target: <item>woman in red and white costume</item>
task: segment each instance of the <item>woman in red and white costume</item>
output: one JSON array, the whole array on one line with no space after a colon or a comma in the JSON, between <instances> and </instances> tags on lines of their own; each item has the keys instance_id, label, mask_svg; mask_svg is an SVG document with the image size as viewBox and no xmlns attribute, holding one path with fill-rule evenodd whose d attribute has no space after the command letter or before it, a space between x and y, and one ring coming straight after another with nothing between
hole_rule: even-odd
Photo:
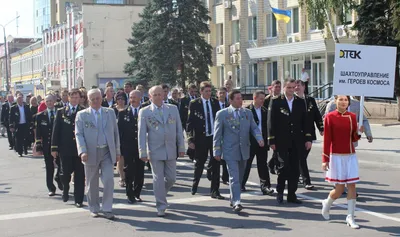
<instances>
[{"instance_id":1,"label":"woman in red and white costume","mask_svg":"<svg viewBox=\"0 0 400 237\"><path fill-rule=\"evenodd\" d=\"M348 214L346 220L347 225L355 229L359 228L354 219L354 215L356 203L356 184L359 180L358 167L358 162L353 143L361 138L358 133L356 114L347 111L347 109L350 104L350 96L340 95L335 97L335 102L337 106L337 110L329 113L325 116L324 123L324 137L322 165L323 170L326 171L326 176L325 180L331 183L336 183L335 188L331 191L326 199L322 203L322 215L327 221L330 218L329 213L330 208L333 202L342 195L346 184L348 189L347 198Z\"/></svg>"}]
</instances>

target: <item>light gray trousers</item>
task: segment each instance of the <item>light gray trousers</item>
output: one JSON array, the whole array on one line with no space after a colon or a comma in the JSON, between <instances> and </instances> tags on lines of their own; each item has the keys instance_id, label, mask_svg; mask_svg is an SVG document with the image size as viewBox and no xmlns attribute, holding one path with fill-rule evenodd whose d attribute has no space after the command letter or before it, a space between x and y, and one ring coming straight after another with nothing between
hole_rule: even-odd
<instances>
[{"instance_id":1,"label":"light gray trousers","mask_svg":"<svg viewBox=\"0 0 400 237\"><path fill-rule=\"evenodd\" d=\"M167 209L168 205L166 197L168 192L172 187L176 180L176 159L172 159L168 160L150 160L151 165L152 169L153 181L153 191L155 196L156 202L156 206L157 210L163 210Z\"/></svg>"},{"instance_id":2,"label":"light gray trousers","mask_svg":"<svg viewBox=\"0 0 400 237\"><path fill-rule=\"evenodd\" d=\"M100 212L99 183L99 178L100 176L103 184L102 210L104 212L111 212L113 203L114 181L114 175L112 159L110 153L108 146L107 148L97 148L97 160L95 165L84 165L85 171L87 191L87 198L90 212Z\"/></svg>"}]
</instances>

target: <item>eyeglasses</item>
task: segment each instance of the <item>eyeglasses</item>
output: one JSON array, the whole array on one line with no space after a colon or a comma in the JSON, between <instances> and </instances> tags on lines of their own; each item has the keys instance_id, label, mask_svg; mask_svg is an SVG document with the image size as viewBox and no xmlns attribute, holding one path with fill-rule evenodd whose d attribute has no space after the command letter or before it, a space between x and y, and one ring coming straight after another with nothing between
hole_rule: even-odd
<instances>
[{"instance_id":1,"label":"eyeglasses","mask_svg":"<svg viewBox=\"0 0 400 237\"><path fill-rule=\"evenodd\" d=\"M123 100L123 98L117 98L116 100L118 101L119 100Z\"/></svg>"}]
</instances>

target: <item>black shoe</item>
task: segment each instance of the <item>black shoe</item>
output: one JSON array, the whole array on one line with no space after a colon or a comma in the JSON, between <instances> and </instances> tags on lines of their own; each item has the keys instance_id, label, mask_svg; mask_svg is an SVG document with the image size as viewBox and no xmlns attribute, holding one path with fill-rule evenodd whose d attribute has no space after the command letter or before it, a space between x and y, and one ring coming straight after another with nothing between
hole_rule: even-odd
<instances>
[{"instance_id":1,"label":"black shoe","mask_svg":"<svg viewBox=\"0 0 400 237\"><path fill-rule=\"evenodd\" d=\"M305 189L308 190L313 190L314 188L314 186L310 184L306 184L308 185L305 185Z\"/></svg>"},{"instance_id":2,"label":"black shoe","mask_svg":"<svg viewBox=\"0 0 400 237\"><path fill-rule=\"evenodd\" d=\"M55 191L52 191L48 193L48 195L49 197L54 196L55 196Z\"/></svg>"},{"instance_id":3,"label":"black shoe","mask_svg":"<svg viewBox=\"0 0 400 237\"><path fill-rule=\"evenodd\" d=\"M243 208L244 207L240 204L237 204L239 205L235 205L233 208L233 211L237 213L241 211Z\"/></svg>"},{"instance_id":4,"label":"black shoe","mask_svg":"<svg viewBox=\"0 0 400 237\"><path fill-rule=\"evenodd\" d=\"M63 194L62 197L63 202L68 202L69 198L69 195L67 194Z\"/></svg>"},{"instance_id":5,"label":"black shoe","mask_svg":"<svg viewBox=\"0 0 400 237\"><path fill-rule=\"evenodd\" d=\"M274 190L270 188L264 188L262 191L263 195L272 195L274 192Z\"/></svg>"},{"instance_id":6,"label":"black shoe","mask_svg":"<svg viewBox=\"0 0 400 237\"><path fill-rule=\"evenodd\" d=\"M220 200L224 200L226 198L222 196L221 196L219 192L215 192L211 194L211 198Z\"/></svg>"},{"instance_id":7,"label":"black shoe","mask_svg":"<svg viewBox=\"0 0 400 237\"><path fill-rule=\"evenodd\" d=\"M191 189L191 194L194 195L197 193L198 185L197 184L193 184L192 188Z\"/></svg>"},{"instance_id":8,"label":"black shoe","mask_svg":"<svg viewBox=\"0 0 400 237\"><path fill-rule=\"evenodd\" d=\"M245 187L243 187L245 186L241 187L241 192L246 192L247 191Z\"/></svg>"},{"instance_id":9,"label":"black shoe","mask_svg":"<svg viewBox=\"0 0 400 237\"><path fill-rule=\"evenodd\" d=\"M359 195L358 192L357 194L356 192L356 199Z\"/></svg>"},{"instance_id":10,"label":"black shoe","mask_svg":"<svg viewBox=\"0 0 400 237\"><path fill-rule=\"evenodd\" d=\"M290 203L298 204L302 204L302 201L298 200L300 199L294 198L292 199L287 199L287 202Z\"/></svg>"},{"instance_id":11,"label":"black shoe","mask_svg":"<svg viewBox=\"0 0 400 237\"><path fill-rule=\"evenodd\" d=\"M18 153L19 157L23 157L22 153Z\"/></svg>"},{"instance_id":12,"label":"black shoe","mask_svg":"<svg viewBox=\"0 0 400 237\"><path fill-rule=\"evenodd\" d=\"M133 204L136 203L136 199L133 197L127 197L127 198L129 204Z\"/></svg>"},{"instance_id":13,"label":"black shoe","mask_svg":"<svg viewBox=\"0 0 400 237\"><path fill-rule=\"evenodd\" d=\"M28 153L26 149L24 152L24 155L28 155Z\"/></svg>"},{"instance_id":14,"label":"black shoe","mask_svg":"<svg viewBox=\"0 0 400 237\"><path fill-rule=\"evenodd\" d=\"M212 179L212 173L210 169L207 169L207 178L210 182Z\"/></svg>"},{"instance_id":15,"label":"black shoe","mask_svg":"<svg viewBox=\"0 0 400 237\"><path fill-rule=\"evenodd\" d=\"M276 198L278 204L283 204L283 194L279 194L279 192Z\"/></svg>"},{"instance_id":16,"label":"black shoe","mask_svg":"<svg viewBox=\"0 0 400 237\"><path fill-rule=\"evenodd\" d=\"M75 203L75 206L78 208L82 208L83 206L83 204L81 203Z\"/></svg>"},{"instance_id":17,"label":"black shoe","mask_svg":"<svg viewBox=\"0 0 400 237\"><path fill-rule=\"evenodd\" d=\"M229 185L229 183L230 182L226 181L221 182L225 185Z\"/></svg>"}]
</instances>

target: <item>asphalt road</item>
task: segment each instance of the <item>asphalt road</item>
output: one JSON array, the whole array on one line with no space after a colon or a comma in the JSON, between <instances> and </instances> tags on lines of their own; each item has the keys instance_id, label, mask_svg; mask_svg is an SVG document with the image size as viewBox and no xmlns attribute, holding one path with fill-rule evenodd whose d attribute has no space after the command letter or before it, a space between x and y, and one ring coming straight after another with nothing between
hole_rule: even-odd
<instances>
[{"instance_id":1,"label":"asphalt road","mask_svg":"<svg viewBox=\"0 0 400 237\"><path fill-rule=\"evenodd\" d=\"M208 195L210 183L204 175L197 193L194 197L190 193L191 181L193 173L193 165L187 157L178 160L177 181L169 195L170 207L165 218L157 218L152 193L151 174L146 172L145 187L142 193L143 203L131 205L127 203L124 189L118 187L118 174L115 179L114 211L118 218L114 222L102 218L92 219L86 209L74 208L72 200L66 204L61 201L60 190L56 197L48 197L45 182L44 159L29 156L20 158L12 151L8 151L7 138L0 138L0 149L3 153L0 157L0 237L20 236L45 237L50 236L67 237L116 236L247 236L253 235L262 236L364 236L400 236L400 126L385 127L379 126L372 126L375 139L371 145L362 139L358 148L361 181L358 185L360 196L357 206L356 219L362 228L354 231L345 225L346 209L346 200L342 197L331 210L331 221L324 221L320 213L321 207L320 201L326 197L331 187L324 179L321 169L321 142L315 142L309 158L312 180L317 189L309 192L300 186L298 193L299 198L305 202L301 205L286 204L278 206L274 197L262 196L258 188L256 165L255 161L248 184L248 191L243 196L243 204L245 208L240 215L233 213L227 200L213 200ZM230 196L227 185L221 184L221 193L226 197ZM273 187L276 182L276 175L271 176Z\"/></svg>"}]
</instances>

